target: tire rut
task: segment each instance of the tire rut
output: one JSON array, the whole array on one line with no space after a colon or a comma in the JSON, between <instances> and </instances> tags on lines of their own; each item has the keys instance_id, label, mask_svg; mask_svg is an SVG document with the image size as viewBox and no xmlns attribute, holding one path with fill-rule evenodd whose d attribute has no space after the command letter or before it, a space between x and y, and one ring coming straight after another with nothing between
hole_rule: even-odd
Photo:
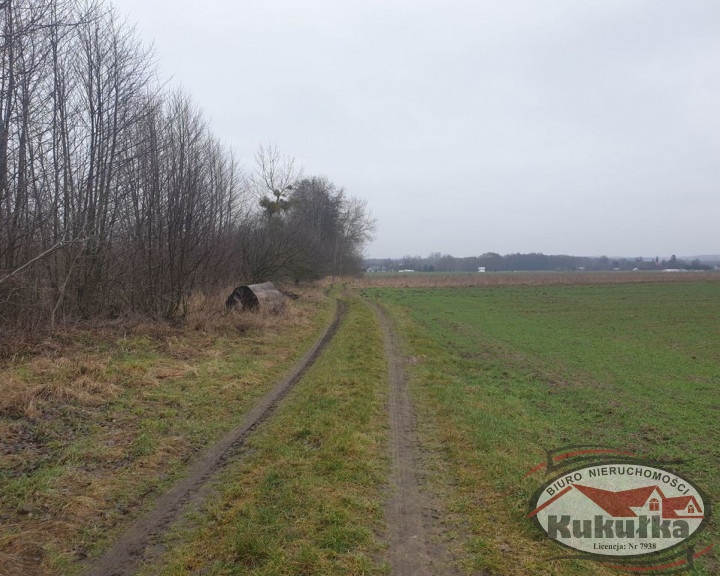
<instances>
[{"instance_id":1,"label":"tire rut","mask_svg":"<svg viewBox=\"0 0 720 576\"><path fill-rule=\"evenodd\" d=\"M190 504L197 504L197 500L202 497L203 490L215 474L220 471L231 457L238 454L250 434L254 431L273 414L283 399L313 364L327 346L337 330L346 308L345 301L337 300L335 316L322 335L300 361L298 361L289 374L264 396L246 416L242 424L231 431L196 460L190 467L185 477L156 500L152 509L140 517L119 537L105 554L86 567L82 576L129 576L135 572L139 563L154 555L152 549L173 522L180 519L183 513Z\"/></svg>"},{"instance_id":2,"label":"tire rut","mask_svg":"<svg viewBox=\"0 0 720 576\"><path fill-rule=\"evenodd\" d=\"M390 392L389 398L390 448L392 461L391 496L386 509L389 532L389 558L392 576L452 576L459 574L452 565L449 554L442 542L442 532L439 522L440 516L431 496L422 491L417 477L426 476L421 462L414 456L414 450L419 444L415 429L412 405L408 394L399 342L391 321L380 305L370 302L381 324L385 353L387 357Z\"/></svg>"}]
</instances>

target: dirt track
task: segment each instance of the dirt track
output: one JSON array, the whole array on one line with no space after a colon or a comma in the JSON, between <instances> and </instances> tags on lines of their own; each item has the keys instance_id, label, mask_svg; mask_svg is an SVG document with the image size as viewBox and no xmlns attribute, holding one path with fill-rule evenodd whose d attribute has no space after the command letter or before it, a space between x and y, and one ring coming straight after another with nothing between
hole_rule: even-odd
<instances>
[{"instance_id":1,"label":"dirt track","mask_svg":"<svg viewBox=\"0 0 720 576\"><path fill-rule=\"evenodd\" d=\"M404 360L391 321L379 305L371 303L381 324L385 353L388 360L390 437L390 448L392 461L391 496L386 512L389 528L389 559L393 576L449 576L458 574L449 561L449 556L441 541L436 511L428 494L422 492L418 479L423 467L413 453L418 442L413 423L413 412L406 386L403 365Z\"/></svg>"},{"instance_id":2,"label":"dirt track","mask_svg":"<svg viewBox=\"0 0 720 576\"><path fill-rule=\"evenodd\" d=\"M203 489L214 474L222 468L229 458L240 450L249 434L272 415L281 401L316 360L332 338L345 311L345 303L338 300L335 317L320 338L285 378L272 389L247 415L243 423L232 431L197 459L189 469L186 476L157 500L153 508L137 520L120 537L105 554L85 569L83 576L127 576L134 573L138 564L151 554L150 549L157 544L170 524L181 517L188 505L194 503L202 497Z\"/></svg>"}]
</instances>

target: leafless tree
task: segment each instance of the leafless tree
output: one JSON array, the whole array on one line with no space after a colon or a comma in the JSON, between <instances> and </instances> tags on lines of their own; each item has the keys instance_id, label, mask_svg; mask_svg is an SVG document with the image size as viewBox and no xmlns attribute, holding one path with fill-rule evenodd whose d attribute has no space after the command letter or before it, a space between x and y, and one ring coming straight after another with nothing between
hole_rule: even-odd
<instances>
[{"instance_id":1,"label":"leafless tree","mask_svg":"<svg viewBox=\"0 0 720 576\"><path fill-rule=\"evenodd\" d=\"M155 76L153 55L104 0L5 0L0 3L0 321L0 332L7 334L15 327L53 326L64 319L141 312L158 318L181 315L192 290L212 290L233 282L288 278L299 280L352 271L373 227L364 204L349 197L326 178L304 178L292 157L281 155L275 146L261 147L256 155L256 169L250 177L244 176L231 152L213 136L200 110L183 93L163 91Z\"/></svg>"},{"instance_id":2,"label":"leafless tree","mask_svg":"<svg viewBox=\"0 0 720 576\"><path fill-rule=\"evenodd\" d=\"M242 176L232 155L212 137L200 113L183 94L161 94L153 75L153 56L107 4L64 0L10 0L0 4L0 24L3 34L0 50L0 276L0 329L11 321L55 322L58 317L103 314L116 309L140 309L167 316L178 313L189 291L199 283L227 281L234 247L233 236L241 208Z\"/></svg>"},{"instance_id":3,"label":"leafless tree","mask_svg":"<svg viewBox=\"0 0 720 576\"><path fill-rule=\"evenodd\" d=\"M293 157L281 155L275 145L260 146L255 156L256 169L251 178L252 187L261 205L269 215L279 214L288 207L287 198L302 176L303 170L297 167Z\"/></svg>"}]
</instances>

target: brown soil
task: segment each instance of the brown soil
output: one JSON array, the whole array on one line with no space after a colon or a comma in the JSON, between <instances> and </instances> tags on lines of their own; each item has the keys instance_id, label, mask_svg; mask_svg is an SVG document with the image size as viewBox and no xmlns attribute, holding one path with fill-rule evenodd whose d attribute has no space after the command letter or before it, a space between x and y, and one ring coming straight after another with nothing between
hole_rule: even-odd
<instances>
[{"instance_id":1,"label":"brown soil","mask_svg":"<svg viewBox=\"0 0 720 576\"><path fill-rule=\"evenodd\" d=\"M272 415L282 400L319 356L332 338L345 311L344 302L338 301L335 317L321 337L286 377L279 383L249 412L240 426L230 432L191 465L185 478L158 499L151 510L141 517L127 529L103 556L87 566L83 576L124 576L132 574L139 563L153 557L162 546L160 542L162 536L172 522L179 520L189 505L198 505L198 501L206 493L203 489L217 472L221 470L227 461L241 450L248 436L259 426Z\"/></svg>"},{"instance_id":2,"label":"brown soil","mask_svg":"<svg viewBox=\"0 0 720 576\"><path fill-rule=\"evenodd\" d=\"M391 495L386 511L389 527L389 559L393 576L450 576L458 573L452 565L449 555L442 541L442 512L439 505L427 491L423 491L418 478L425 477L426 473L418 456L415 452L419 445L414 423L412 406L408 395L399 344L390 319L380 307L371 302L381 324L385 351L387 357L390 388L389 403L390 433L390 447L392 462Z\"/></svg>"},{"instance_id":3,"label":"brown soil","mask_svg":"<svg viewBox=\"0 0 720 576\"><path fill-rule=\"evenodd\" d=\"M450 287L522 285L536 286L553 285L583 285L670 282L720 282L720 273L715 271L701 272L668 273L658 272L619 272L505 272L437 274L433 273L393 274L366 274L361 277L345 282L349 289L359 289L371 287L408 287L412 288L433 287ZM326 282L332 282L329 278Z\"/></svg>"}]
</instances>

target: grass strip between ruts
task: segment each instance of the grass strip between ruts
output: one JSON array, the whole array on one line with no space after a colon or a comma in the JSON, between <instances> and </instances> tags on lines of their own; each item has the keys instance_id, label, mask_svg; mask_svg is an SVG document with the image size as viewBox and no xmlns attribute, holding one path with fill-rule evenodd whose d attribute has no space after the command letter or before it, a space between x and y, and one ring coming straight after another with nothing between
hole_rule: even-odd
<instances>
[{"instance_id":1,"label":"grass strip between ruts","mask_svg":"<svg viewBox=\"0 0 720 576\"><path fill-rule=\"evenodd\" d=\"M145 567L141 574L180 575L201 573L205 575L297 575L387 574L387 565L382 559L384 523L383 506L389 467L387 454L386 367L380 331L372 310L357 298L349 298L347 313L328 348L286 398L276 413L249 442L249 449L222 473L206 509L193 515L189 523L175 529L168 542L170 551L155 565Z\"/></svg>"}]
</instances>

